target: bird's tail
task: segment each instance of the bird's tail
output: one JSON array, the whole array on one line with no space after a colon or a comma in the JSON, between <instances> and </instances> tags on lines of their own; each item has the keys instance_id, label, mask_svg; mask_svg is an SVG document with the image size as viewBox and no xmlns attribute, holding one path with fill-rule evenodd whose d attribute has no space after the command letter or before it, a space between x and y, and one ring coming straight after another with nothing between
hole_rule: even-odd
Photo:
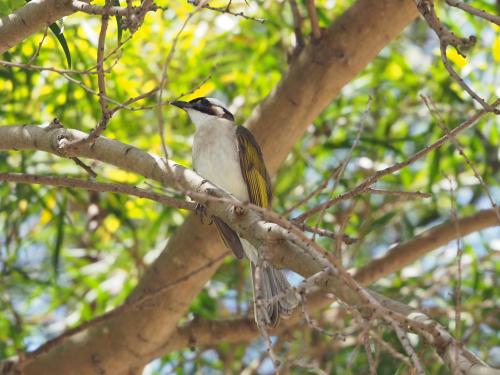
<instances>
[{"instance_id":1,"label":"bird's tail","mask_svg":"<svg viewBox=\"0 0 500 375\"><path fill-rule=\"evenodd\" d=\"M278 324L280 317L286 318L290 316L298 302L295 296L291 291L291 287L282 271L275 269L270 265L264 261L258 272L257 267L252 261L251 265L252 281L254 297L254 305L255 319L258 325L262 323L266 326L270 327L274 327Z\"/></svg>"}]
</instances>

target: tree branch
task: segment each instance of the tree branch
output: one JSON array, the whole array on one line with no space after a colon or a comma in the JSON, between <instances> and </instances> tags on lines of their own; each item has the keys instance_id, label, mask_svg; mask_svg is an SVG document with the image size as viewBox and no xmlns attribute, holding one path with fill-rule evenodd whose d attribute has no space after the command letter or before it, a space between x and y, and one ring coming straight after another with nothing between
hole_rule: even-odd
<instances>
[{"instance_id":1,"label":"tree branch","mask_svg":"<svg viewBox=\"0 0 500 375\"><path fill-rule=\"evenodd\" d=\"M317 13L316 9L315 2L314 0L308 0L307 3L307 7L311 25L311 28L313 40L319 40L321 37L321 30L319 26Z\"/></svg>"},{"instance_id":2,"label":"tree branch","mask_svg":"<svg viewBox=\"0 0 500 375\"><path fill-rule=\"evenodd\" d=\"M391 174L408 166L426 155L433 150L438 148L447 141L450 136L453 136L470 127L476 123L482 117L489 112L483 109L478 111L459 125L453 129L448 134L441 137L436 141L413 154L407 159L405 161L396 163L389 167L377 171L352 189L326 202L316 206L304 213L296 217L293 221L302 222L312 215L322 211L336 204L341 201L352 198L366 191L381 178Z\"/></svg>"},{"instance_id":3,"label":"tree branch","mask_svg":"<svg viewBox=\"0 0 500 375\"><path fill-rule=\"evenodd\" d=\"M492 14L480 9L474 7L468 4L458 0L446 0L446 3L451 6L456 7L470 14L484 19L496 24L496 25L500 26L500 17Z\"/></svg>"},{"instance_id":4,"label":"tree branch","mask_svg":"<svg viewBox=\"0 0 500 375\"><path fill-rule=\"evenodd\" d=\"M0 181L4 181L20 183L35 184L73 188L79 188L92 191L103 192L109 192L129 195L152 200L167 206L194 211L196 207L194 203L177 199L129 185L117 183L104 183L92 181L88 181L74 178L36 175L17 173L0 173Z\"/></svg>"},{"instance_id":5,"label":"tree branch","mask_svg":"<svg viewBox=\"0 0 500 375\"><path fill-rule=\"evenodd\" d=\"M49 25L63 17L69 15L74 12L71 0L32 0L11 14L0 18L0 54L19 43L31 35L37 32L42 31Z\"/></svg>"},{"instance_id":6,"label":"tree branch","mask_svg":"<svg viewBox=\"0 0 500 375\"><path fill-rule=\"evenodd\" d=\"M129 18L133 15L136 17L140 17L140 15L149 11L155 11L159 8L157 5L151 2L144 2L141 6L137 7L133 7L107 6L101 6L89 4L87 2L79 0L72 0L71 3L74 11L79 11L90 14L96 15L121 16Z\"/></svg>"},{"instance_id":7,"label":"tree branch","mask_svg":"<svg viewBox=\"0 0 500 375\"><path fill-rule=\"evenodd\" d=\"M283 78L262 103L256 107L246 124L252 131L263 151L269 171L274 174L291 149L313 121L332 101L340 92L343 86L353 79L379 52L387 44L419 15L413 0L359 0L345 12L327 29L323 31L321 41L308 44L293 61Z\"/></svg>"},{"instance_id":8,"label":"tree branch","mask_svg":"<svg viewBox=\"0 0 500 375\"><path fill-rule=\"evenodd\" d=\"M406 266L414 262L429 252L445 245L456 238L455 222L447 221L428 230L418 235L414 238L389 250L385 254L366 265L354 271L354 276L361 284L368 285L379 279L400 270ZM496 213L494 209L479 212L471 216L459 219L458 223L460 227L460 234L464 236L492 226L496 226Z\"/></svg>"}]
</instances>

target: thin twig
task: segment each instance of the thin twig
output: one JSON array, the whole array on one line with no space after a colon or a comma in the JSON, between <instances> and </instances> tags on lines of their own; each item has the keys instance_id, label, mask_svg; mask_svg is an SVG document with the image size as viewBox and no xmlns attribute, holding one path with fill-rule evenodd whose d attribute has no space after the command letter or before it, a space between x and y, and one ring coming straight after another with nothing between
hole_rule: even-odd
<instances>
[{"instance_id":1,"label":"thin twig","mask_svg":"<svg viewBox=\"0 0 500 375\"><path fill-rule=\"evenodd\" d=\"M79 159L80 158L74 157L69 158L72 160L79 166L83 169L93 178L97 177L97 173L89 166L88 166Z\"/></svg>"},{"instance_id":2,"label":"thin twig","mask_svg":"<svg viewBox=\"0 0 500 375\"><path fill-rule=\"evenodd\" d=\"M101 107L102 117L96 129L90 134L89 139L90 139L92 135L94 140L104 131L111 116L108 109L108 102L102 97L106 95L106 83L104 69L104 57L106 36L109 19L109 15L103 13L101 27L98 41L97 54L97 71L99 94L99 102ZM104 8L108 8L111 4L110 0L106 0Z\"/></svg>"},{"instance_id":3,"label":"thin twig","mask_svg":"<svg viewBox=\"0 0 500 375\"><path fill-rule=\"evenodd\" d=\"M253 264L254 270L254 279L253 281L255 290L254 299L254 303L255 315L257 327L263 338L269 354L276 368L280 366L280 362L274 351L267 329L271 320L267 312L267 304L270 303L262 298L264 294L262 288L262 278L263 260L259 257L259 264Z\"/></svg>"},{"instance_id":4,"label":"thin twig","mask_svg":"<svg viewBox=\"0 0 500 375\"><path fill-rule=\"evenodd\" d=\"M369 188L365 191L368 193L382 195L391 196L395 196L406 199L423 198L429 198L432 196L431 195L427 193L417 192L395 191L381 190L379 189Z\"/></svg>"},{"instance_id":5,"label":"thin twig","mask_svg":"<svg viewBox=\"0 0 500 375\"><path fill-rule=\"evenodd\" d=\"M68 330L62 334L46 342L35 350L27 354L27 362L35 358L42 353L46 352L53 347L58 345L76 334L76 333L81 332L101 323L107 321L120 314L128 310L138 310L146 308L149 301L158 297L158 296L187 281L192 277L212 267L220 262L224 258L229 255L229 252L225 252L217 257L209 260L198 268L157 289L149 291L137 299L125 302L113 310L95 318L76 327ZM153 308L157 308L155 305Z\"/></svg>"},{"instance_id":6,"label":"thin twig","mask_svg":"<svg viewBox=\"0 0 500 375\"><path fill-rule=\"evenodd\" d=\"M406 357L397 351L392 345L387 342L377 334L376 333L372 331L371 333L371 337L377 341L382 347L385 350L392 356L396 359L398 359L409 367L411 366L411 362L409 361L408 357Z\"/></svg>"},{"instance_id":7,"label":"thin twig","mask_svg":"<svg viewBox=\"0 0 500 375\"><path fill-rule=\"evenodd\" d=\"M243 11L239 12L235 12L230 10L231 1L230 0L226 7L214 7L210 6L206 1L202 8L206 9L220 13L227 14L237 17L240 17L245 19L254 21L259 23L263 23L267 20L260 18L258 18L246 15ZM197 6L203 1L195 0L188 0L188 4L189 3L195 6Z\"/></svg>"},{"instance_id":8,"label":"thin twig","mask_svg":"<svg viewBox=\"0 0 500 375\"><path fill-rule=\"evenodd\" d=\"M384 319L388 321L393 328L401 344L408 355L417 374L420 375L425 375L425 372L419 358L409 340L406 333L396 321L385 315Z\"/></svg>"},{"instance_id":9,"label":"thin twig","mask_svg":"<svg viewBox=\"0 0 500 375\"><path fill-rule=\"evenodd\" d=\"M73 178L54 176L46 176L18 173L0 173L0 181L6 181L20 183L38 184L42 185L66 187L69 188L80 188L93 191L104 192L109 192L130 195L155 201L167 206L194 211L196 207L194 203L177 199L129 185L117 183L104 183Z\"/></svg>"},{"instance_id":10,"label":"thin twig","mask_svg":"<svg viewBox=\"0 0 500 375\"><path fill-rule=\"evenodd\" d=\"M91 131L88 136L68 145L74 147L87 143L91 143L99 137L106 128L112 116L108 106L106 90L106 85L104 63L106 35L109 21L109 14L102 14L101 29L99 34L97 52L97 73L98 89L99 101L101 109L101 117L95 129ZM104 7L107 8L110 6L110 0L106 0Z\"/></svg>"},{"instance_id":11,"label":"thin twig","mask_svg":"<svg viewBox=\"0 0 500 375\"><path fill-rule=\"evenodd\" d=\"M498 223L500 226L500 210L488 187L477 169L472 161L466 155L463 147L458 140L449 130L445 125L443 120L439 114L436 107L432 101L427 97L421 94L421 97L432 116L436 119L436 123L449 139L452 144L456 147L459 153L464 159L473 172L474 175L485 192L489 200L492 207L495 212L497 217Z\"/></svg>"},{"instance_id":12,"label":"thin twig","mask_svg":"<svg viewBox=\"0 0 500 375\"><path fill-rule=\"evenodd\" d=\"M114 115L117 111L124 108L136 111L137 109L138 108L128 107L132 104L136 102L145 98L147 98L154 95L160 89L157 87L145 93L139 95L135 97L130 98L121 104L116 106L109 111L110 115Z\"/></svg>"},{"instance_id":13,"label":"thin twig","mask_svg":"<svg viewBox=\"0 0 500 375\"><path fill-rule=\"evenodd\" d=\"M430 145L425 147L414 154L406 160L400 163L396 163L391 166L376 172L349 191L346 192L329 201L319 205L313 208L293 219L294 222L302 222L306 219L314 214L332 206L341 201L349 199L364 192L365 191L381 178L402 169L420 159L435 149L439 147L449 139L447 135L440 138L435 142ZM450 131L450 135L454 136L459 133L475 124L482 117L489 112L483 109L478 111L472 116ZM496 101L494 105L498 105L498 101Z\"/></svg>"},{"instance_id":14,"label":"thin twig","mask_svg":"<svg viewBox=\"0 0 500 375\"><path fill-rule=\"evenodd\" d=\"M366 326L367 326L364 330L362 335L363 343L368 362L370 371L370 375L377 375L376 366L375 360L373 356L370 344L370 326L368 321L365 321Z\"/></svg>"},{"instance_id":15,"label":"thin twig","mask_svg":"<svg viewBox=\"0 0 500 375\"><path fill-rule=\"evenodd\" d=\"M49 71L58 73L62 75L65 74L73 74L90 75L94 75L98 73L89 69L83 70L65 69L61 69L53 67L47 67L12 61L8 61L0 60L0 65L11 67L15 67L23 69L27 69L39 71Z\"/></svg>"},{"instance_id":16,"label":"thin twig","mask_svg":"<svg viewBox=\"0 0 500 375\"><path fill-rule=\"evenodd\" d=\"M342 259L342 238L349 220L355 207L357 202L354 200L352 200L346 210L344 210L338 231L338 235L335 241L334 248L334 252L337 259Z\"/></svg>"},{"instance_id":17,"label":"thin twig","mask_svg":"<svg viewBox=\"0 0 500 375\"><path fill-rule=\"evenodd\" d=\"M307 289L303 288L300 293L296 293L300 296L299 301L301 306L301 310L304 317L309 327L328 337L332 338L336 338L341 337L339 338L345 339L343 335L338 333L332 333L320 327L315 320L311 318L310 314L308 313L307 308L306 290Z\"/></svg>"},{"instance_id":18,"label":"thin twig","mask_svg":"<svg viewBox=\"0 0 500 375\"><path fill-rule=\"evenodd\" d=\"M308 193L305 197L301 199L296 203L287 209L284 214L287 215L306 203L312 198L322 192L327 186L330 181L334 178L336 178L340 170L340 166L333 169L330 173L315 189Z\"/></svg>"},{"instance_id":19,"label":"thin twig","mask_svg":"<svg viewBox=\"0 0 500 375\"><path fill-rule=\"evenodd\" d=\"M452 66L447 56L447 50L448 44L441 42L440 48L441 56L444 65L446 69L452 78L476 101L486 110L490 112L498 113L496 109L492 107L481 97L475 92L455 70Z\"/></svg>"},{"instance_id":20,"label":"thin twig","mask_svg":"<svg viewBox=\"0 0 500 375\"><path fill-rule=\"evenodd\" d=\"M63 77L70 82L75 84L82 88L85 91L93 95L102 97L103 98L110 103L112 103L118 106L122 105L121 103L107 96L102 95L100 96L98 92L92 89L81 81L70 76L69 74L97 74L96 72L86 71L81 71L60 69L52 67L44 67L14 62L4 61L0 61L0 65L12 67L16 67L22 69L29 69L39 71L51 71L59 74ZM133 108L122 107L127 109L132 110Z\"/></svg>"},{"instance_id":21,"label":"thin twig","mask_svg":"<svg viewBox=\"0 0 500 375\"><path fill-rule=\"evenodd\" d=\"M322 34L319 26L317 13L316 9L315 2L314 0L307 0L307 7L310 20L313 39L314 40L318 40L320 39Z\"/></svg>"},{"instance_id":22,"label":"thin twig","mask_svg":"<svg viewBox=\"0 0 500 375\"><path fill-rule=\"evenodd\" d=\"M296 41L297 47L300 51L305 45L304 38L302 32L302 16L300 13L296 0L289 0L290 5L292 13L294 29L294 33Z\"/></svg>"},{"instance_id":23,"label":"thin twig","mask_svg":"<svg viewBox=\"0 0 500 375\"><path fill-rule=\"evenodd\" d=\"M446 0L446 3L451 6L458 8L472 15L477 16L491 22L496 24L496 25L500 26L500 17L492 14L480 9L474 7L468 4L461 1L455 0Z\"/></svg>"},{"instance_id":24,"label":"thin twig","mask_svg":"<svg viewBox=\"0 0 500 375\"><path fill-rule=\"evenodd\" d=\"M319 228L311 227L303 223L294 223L297 227L306 232L315 233L320 236L329 238L334 239L338 238L339 234L325 229ZM342 241L347 245L354 244L357 240L357 239L349 236L345 234L344 234L340 236Z\"/></svg>"},{"instance_id":25,"label":"thin twig","mask_svg":"<svg viewBox=\"0 0 500 375\"><path fill-rule=\"evenodd\" d=\"M163 92L169 78L168 74L168 70L175 53L178 41L185 28L192 17L206 4L207 0L203 0L199 2L194 10L188 14L179 30L172 41L170 50L163 64L159 88L159 93L157 101L158 129L161 141L162 150L164 155L167 160L168 158L168 153L165 140L164 129L164 121L162 104Z\"/></svg>"},{"instance_id":26,"label":"thin twig","mask_svg":"<svg viewBox=\"0 0 500 375\"><path fill-rule=\"evenodd\" d=\"M457 268L457 277L455 289L455 339L460 341L461 333L461 319L462 299L461 295L462 279L462 262L463 248L460 228L458 216L457 214L456 199L453 186L453 181L448 177L450 189L451 213L451 219L454 223L456 234L456 238L457 254L456 258ZM457 350L456 353L455 362L458 363L459 352ZM455 366L454 373L460 374L459 368Z\"/></svg>"},{"instance_id":27,"label":"thin twig","mask_svg":"<svg viewBox=\"0 0 500 375\"><path fill-rule=\"evenodd\" d=\"M435 32L439 39L440 45L441 58L446 69L452 78L477 102L487 111L499 114L500 110L490 105L473 90L459 75L452 66L447 56L447 49L451 44L461 56L465 56L461 49L467 49L473 46L476 42L476 37L471 35L469 38L462 38L458 37L452 32L440 21L435 12L434 5L434 0L422 0L418 3L417 7L429 25Z\"/></svg>"},{"instance_id":28,"label":"thin twig","mask_svg":"<svg viewBox=\"0 0 500 375\"><path fill-rule=\"evenodd\" d=\"M27 65L31 65L35 60L38 56L42 47L43 44L47 36L49 28L47 26L44 31L44 33L41 40L40 41L36 50L29 60L27 64Z\"/></svg>"},{"instance_id":29,"label":"thin twig","mask_svg":"<svg viewBox=\"0 0 500 375\"><path fill-rule=\"evenodd\" d=\"M334 192L339 184L343 174L345 171L354 151L358 145L359 141L367 120L370 111L372 99L370 96L368 100L367 106L362 116L362 118L358 126L355 139L348 152L341 164L338 172L335 176L334 184L331 190L329 198L333 196ZM317 221L315 227L318 228L321 224L325 213L327 208L325 207L320 213ZM314 234L313 239L314 241L315 236ZM340 242L337 243L340 244Z\"/></svg>"}]
</instances>

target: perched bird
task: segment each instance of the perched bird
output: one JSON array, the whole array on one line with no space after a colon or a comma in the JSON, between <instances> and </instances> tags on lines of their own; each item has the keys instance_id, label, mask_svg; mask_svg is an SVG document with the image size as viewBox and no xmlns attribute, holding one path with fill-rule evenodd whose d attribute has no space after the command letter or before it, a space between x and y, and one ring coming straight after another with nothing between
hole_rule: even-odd
<instances>
[{"instance_id":1,"label":"perched bird","mask_svg":"<svg viewBox=\"0 0 500 375\"><path fill-rule=\"evenodd\" d=\"M224 104L217 99L201 97L187 102L174 100L171 104L185 110L196 127L192 151L193 168L198 174L212 183L230 193L239 200L243 202L249 202L262 207L269 207L272 199L271 182L265 165L260 147L251 133L247 128L235 124L233 114L225 108ZM289 295L268 304L263 305L267 307L260 314L255 303L256 297L266 300L284 292L290 286L286 278L280 270L276 270L266 262L262 264L259 280L259 288L256 287L256 266L258 262L258 252L249 242L242 238L220 219L214 217L213 219L225 244L233 251L237 258L241 259L245 253L251 262L252 280L254 296L255 317L258 325L260 321L268 326L273 327L278 323L280 316L286 316L290 315L297 302L294 296ZM258 290L262 294L257 296Z\"/></svg>"}]
</instances>

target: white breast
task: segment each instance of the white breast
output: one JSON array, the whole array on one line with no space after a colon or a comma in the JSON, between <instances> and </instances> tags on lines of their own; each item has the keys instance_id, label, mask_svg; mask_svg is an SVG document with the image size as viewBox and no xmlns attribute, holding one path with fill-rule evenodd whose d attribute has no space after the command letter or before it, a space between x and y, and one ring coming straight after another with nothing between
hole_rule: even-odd
<instances>
[{"instance_id":1,"label":"white breast","mask_svg":"<svg viewBox=\"0 0 500 375\"><path fill-rule=\"evenodd\" d=\"M194 139L192 152L193 166L197 173L211 182L235 196L238 200L245 201L249 201L248 191L241 172L235 132L236 127L232 122L224 119L212 118L211 121L198 122L198 127Z\"/></svg>"}]
</instances>

